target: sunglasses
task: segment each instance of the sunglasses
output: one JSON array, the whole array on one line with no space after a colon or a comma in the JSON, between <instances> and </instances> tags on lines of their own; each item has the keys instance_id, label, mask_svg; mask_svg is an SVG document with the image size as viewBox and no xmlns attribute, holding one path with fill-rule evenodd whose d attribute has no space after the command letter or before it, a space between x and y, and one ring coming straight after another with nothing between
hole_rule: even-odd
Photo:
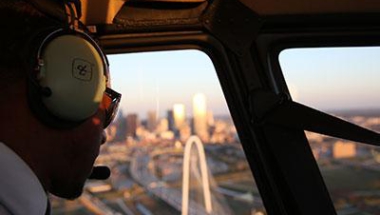
<instances>
[{"instance_id":1,"label":"sunglasses","mask_svg":"<svg viewBox=\"0 0 380 215\"><path fill-rule=\"evenodd\" d=\"M104 128L108 127L109 125L114 119L116 115L121 98L122 95L119 93L107 87L104 94L105 94L106 97L105 102L106 107L105 110L105 117Z\"/></svg>"}]
</instances>

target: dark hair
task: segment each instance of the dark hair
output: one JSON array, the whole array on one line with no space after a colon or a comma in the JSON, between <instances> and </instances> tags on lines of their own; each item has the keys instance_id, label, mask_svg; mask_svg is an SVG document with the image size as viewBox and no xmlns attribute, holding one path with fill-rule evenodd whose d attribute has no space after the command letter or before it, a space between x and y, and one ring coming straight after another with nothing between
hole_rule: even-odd
<instances>
[{"instance_id":1,"label":"dark hair","mask_svg":"<svg viewBox=\"0 0 380 215\"><path fill-rule=\"evenodd\" d=\"M28 71L24 71L31 67L27 65L32 62L32 57L33 49L35 49L32 38L36 35L43 29L53 25L54 22L33 7L30 3L20 0L0 0L0 27L1 31L0 36L0 85L4 86L22 78L26 77Z\"/></svg>"}]
</instances>

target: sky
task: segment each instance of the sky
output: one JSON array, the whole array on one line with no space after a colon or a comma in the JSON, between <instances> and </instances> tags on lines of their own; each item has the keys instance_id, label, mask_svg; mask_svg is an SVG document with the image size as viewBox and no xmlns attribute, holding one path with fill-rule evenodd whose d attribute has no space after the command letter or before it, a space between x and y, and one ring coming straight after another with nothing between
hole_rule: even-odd
<instances>
[{"instance_id":1,"label":"sky","mask_svg":"<svg viewBox=\"0 0 380 215\"><path fill-rule=\"evenodd\" d=\"M125 113L138 113L142 118L146 117L148 111L155 110L162 117L166 115L166 111L172 108L174 104L180 103L185 105L185 110L188 117L192 116L192 98L195 94L202 93L206 96L207 102L207 109L212 111L215 115L225 115L229 113L213 64L208 56L203 52L196 50L183 50L179 51L168 51L137 53L129 54L108 55L110 63L110 69L112 84L112 88L121 93L122 93L121 110Z\"/></svg>"},{"instance_id":2,"label":"sky","mask_svg":"<svg viewBox=\"0 0 380 215\"><path fill-rule=\"evenodd\" d=\"M380 109L380 100L379 96L380 90L380 48L376 47L352 47L350 48L303 48L283 50L279 56L279 60L284 76L293 99L304 104L324 110L364 109Z\"/></svg>"},{"instance_id":3,"label":"sky","mask_svg":"<svg viewBox=\"0 0 380 215\"><path fill-rule=\"evenodd\" d=\"M172 108L174 104L179 103L185 104L187 116L192 116L192 97L197 93L203 93L207 99L207 107L216 115L225 115L229 113L212 61L205 53L197 50L183 50L179 51L167 51L112 55L108 55L111 73L112 87L123 95L121 103L121 110L125 113L136 113L144 119L148 111L156 110L161 117L165 116L167 110ZM279 54L279 61L286 81L294 100L310 106L324 110L365 109L375 109L380 108L380 100L377 95L380 90L380 61L378 57L380 53L380 48L372 47L357 47L353 48L308 48L286 49Z\"/></svg>"}]
</instances>

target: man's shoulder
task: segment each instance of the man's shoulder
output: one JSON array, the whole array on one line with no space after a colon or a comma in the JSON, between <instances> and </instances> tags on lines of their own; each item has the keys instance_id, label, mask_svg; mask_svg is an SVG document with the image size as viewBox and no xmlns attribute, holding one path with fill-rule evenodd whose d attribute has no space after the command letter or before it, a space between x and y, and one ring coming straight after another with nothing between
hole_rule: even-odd
<instances>
[{"instance_id":1,"label":"man's shoulder","mask_svg":"<svg viewBox=\"0 0 380 215\"><path fill-rule=\"evenodd\" d=\"M40 215L46 213L47 197L45 192L37 177L27 164L10 148L2 142L0 142L0 172L2 173L2 177L0 177L0 215L5 214L22 215L27 214Z\"/></svg>"},{"instance_id":2,"label":"man's shoulder","mask_svg":"<svg viewBox=\"0 0 380 215\"><path fill-rule=\"evenodd\" d=\"M12 213L3 205L2 204L0 201L0 215L12 215Z\"/></svg>"}]
</instances>

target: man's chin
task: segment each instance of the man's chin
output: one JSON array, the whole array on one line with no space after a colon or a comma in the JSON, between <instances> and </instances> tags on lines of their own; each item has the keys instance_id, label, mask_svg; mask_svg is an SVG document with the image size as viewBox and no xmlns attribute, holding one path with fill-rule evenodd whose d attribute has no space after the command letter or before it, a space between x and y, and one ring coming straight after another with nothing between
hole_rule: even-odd
<instances>
[{"instance_id":1,"label":"man's chin","mask_svg":"<svg viewBox=\"0 0 380 215\"><path fill-rule=\"evenodd\" d=\"M80 197L83 192L84 183L72 184L64 186L54 186L50 193L61 198L67 199L69 200L73 200L79 197Z\"/></svg>"}]
</instances>

